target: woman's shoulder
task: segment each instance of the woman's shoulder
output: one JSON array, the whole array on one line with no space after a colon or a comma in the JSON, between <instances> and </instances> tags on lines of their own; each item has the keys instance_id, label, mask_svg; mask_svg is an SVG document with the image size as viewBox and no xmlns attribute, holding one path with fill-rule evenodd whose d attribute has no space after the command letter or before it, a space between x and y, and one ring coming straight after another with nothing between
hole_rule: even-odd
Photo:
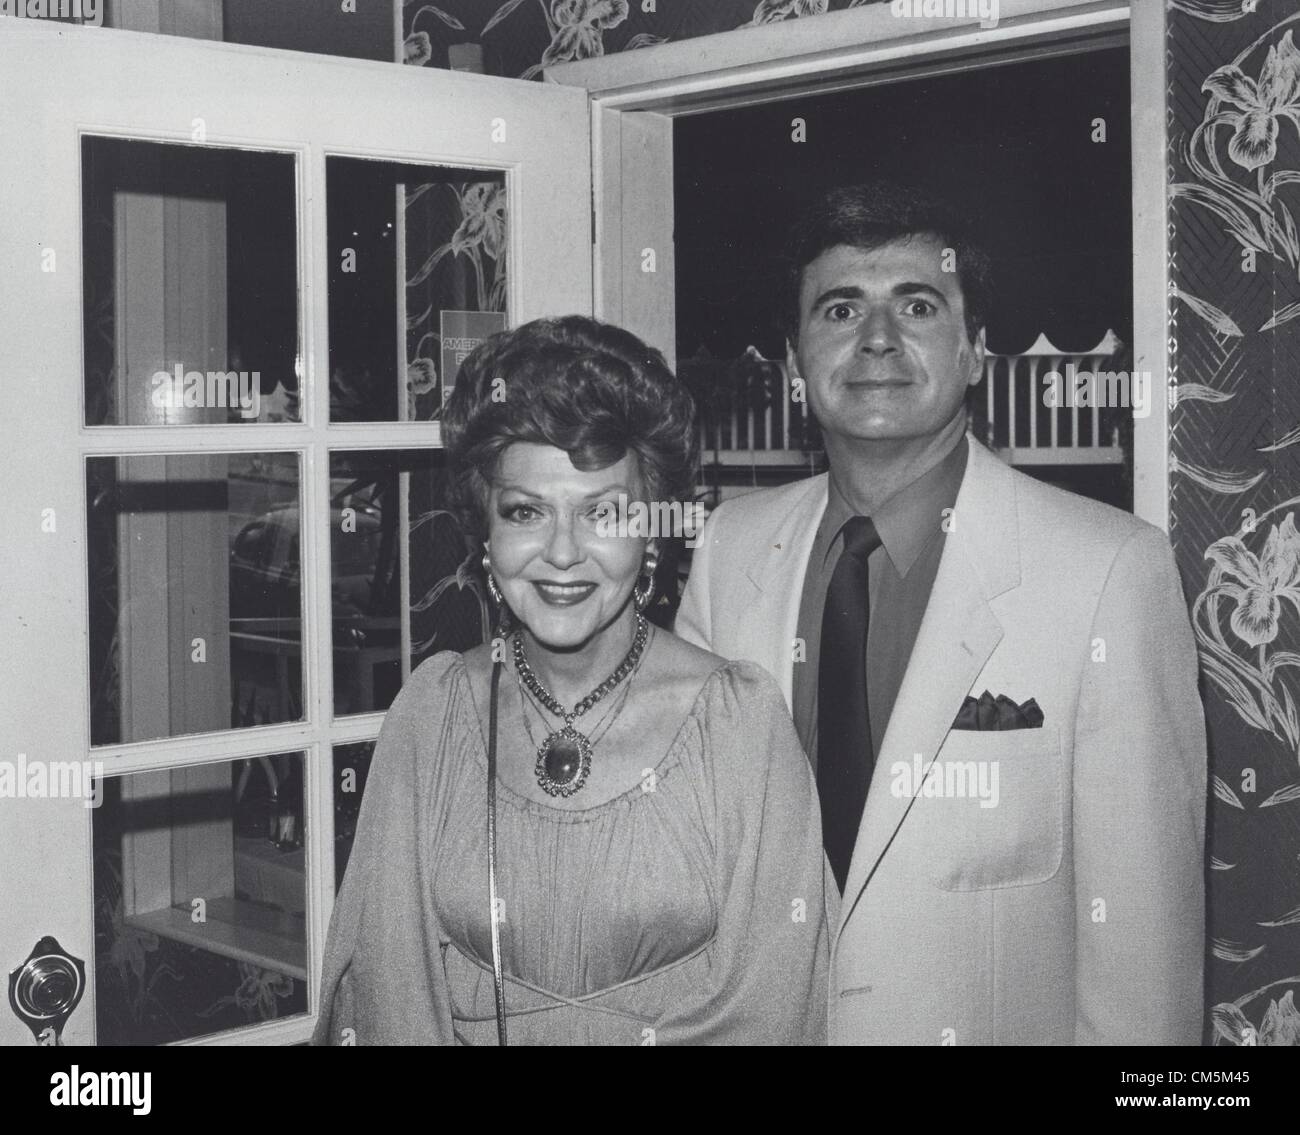
<instances>
[{"instance_id":1,"label":"woman's shoulder","mask_svg":"<svg viewBox=\"0 0 1300 1135\"><path fill-rule=\"evenodd\" d=\"M385 728L391 732L414 726L423 732L429 721L444 715L458 695L465 676L465 656L453 651L442 651L426 659L414 668L394 700L385 717Z\"/></svg>"},{"instance_id":2,"label":"woman's shoulder","mask_svg":"<svg viewBox=\"0 0 1300 1135\"><path fill-rule=\"evenodd\" d=\"M371 780L401 784L403 791L416 791L428 776L446 774L444 752L450 735L445 726L449 720L458 716L457 702L461 694L460 672L464 669L461 656L452 652L442 652L421 662L411 673L386 711L375 747L370 775Z\"/></svg>"},{"instance_id":3,"label":"woman's shoulder","mask_svg":"<svg viewBox=\"0 0 1300 1135\"><path fill-rule=\"evenodd\" d=\"M661 682L673 689L678 704L692 706L690 716L698 720L706 730L733 727L748 733L753 729L766 728L772 716L789 718L783 696L774 678L758 663L727 659L696 646L670 633L660 631L661 650L658 668Z\"/></svg>"},{"instance_id":4,"label":"woman's shoulder","mask_svg":"<svg viewBox=\"0 0 1300 1135\"><path fill-rule=\"evenodd\" d=\"M687 769L711 798L730 801L730 805L743 811L764 806L768 786L775 780L793 802L806 790L811 771L794 726L785 698L775 678L759 664L742 660L728 660L678 640L683 650L665 653L668 664L675 658L679 668L674 680L680 683L681 699L677 704L691 706L677 740Z\"/></svg>"},{"instance_id":5,"label":"woman's shoulder","mask_svg":"<svg viewBox=\"0 0 1300 1135\"><path fill-rule=\"evenodd\" d=\"M427 658L417 665L400 692L399 697L409 697L408 691L418 695L426 695L433 690L451 687L463 677L465 672L467 655L448 650L439 652Z\"/></svg>"}]
</instances>

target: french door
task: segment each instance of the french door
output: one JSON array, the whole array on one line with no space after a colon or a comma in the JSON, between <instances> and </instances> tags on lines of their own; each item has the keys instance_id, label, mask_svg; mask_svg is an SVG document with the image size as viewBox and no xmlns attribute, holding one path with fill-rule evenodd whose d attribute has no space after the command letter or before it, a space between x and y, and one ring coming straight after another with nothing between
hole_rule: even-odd
<instances>
[{"instance_id":1,"label":"french door","mask_svg":"<svg viewBox=\"0 0 1300 1135\"><path fill-rule=\"evenodd\" d=\"M440 649L464 649L483 636L485 607L473 565L477 557L446 511L439 418L463 356L492 330L546 314L591 311L591 172L587 93L573 88L164 37L6 21L0 32L0 265L0 388L8 400L0 433L6 521L0 557L0 835L0 959L17 1011L0 1011L0 1043L290 1043L311 1033L323 942L381 717L413 665Z\"/></svg>"}]
</instances>

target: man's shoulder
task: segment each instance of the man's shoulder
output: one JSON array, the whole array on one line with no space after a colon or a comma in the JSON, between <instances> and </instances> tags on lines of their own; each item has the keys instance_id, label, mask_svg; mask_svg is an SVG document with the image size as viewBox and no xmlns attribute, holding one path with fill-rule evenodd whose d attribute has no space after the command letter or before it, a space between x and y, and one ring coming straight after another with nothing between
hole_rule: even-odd
<instances>
[{"instance_id":1,"label":"man's shoulder","mask_svg":"<svg viewBox=\"0 0 1300 1135\"><path fill-rule=\"evenodd\" d=\"M828 479L826 473L777 486L752 490L723 501L712 513L718 524L732 525L738 523L748 526L770 519L779 518L804 509L825 497Z\"/></svg>"},{"instance_id":2,"label":"man's shoulder","mask_svg":"<svg viewBox=\"0 0 1300 1135\"><path fill-rule=\"evenodd\" d=\"M1135 539L1168 548L1168 538L1160 529L1124 510L1046 483L1015 469L1009 469L1014 484L1022 549L1040 549L1054 560L1072 559L1081 567L1085 561L1097 559L1109 563L1122 547Z\"/></svg>"},{"instance_id":3,"label":"man's shoulder","mask_svg":"<svg viewBox=\"0 0 1300 1135\"><path fill-rule=\"evenodd\" d=\"M1058 517L1072 528L1094 532L1100 537L1108 537L1122 541L1144 529L1159 530L1127 511L1040 480L1013 468L1011 472L1016 481L1017 495L1025 509L1050 517Z\"/></svg>"}]
</instances>

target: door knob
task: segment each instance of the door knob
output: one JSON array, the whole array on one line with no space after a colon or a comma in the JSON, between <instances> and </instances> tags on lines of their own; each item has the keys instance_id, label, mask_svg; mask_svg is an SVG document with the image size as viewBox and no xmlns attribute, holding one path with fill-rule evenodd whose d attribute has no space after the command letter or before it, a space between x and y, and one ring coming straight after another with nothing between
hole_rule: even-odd
<instances>
[{"instance_id":1,"label":"door knob","mask_svg":"<svg viewBox=\"0 0 1300 1135\"><path fill-rule=\"evenodd\" d=\"M80 1002L85 990L85 967L83 961L70 954L51 936L46 936L38 941L26 961L9 974L9 1001L14 1012L30 1029L39 1044L52 1046L61 1044L61 1034L67 1020Z\"/></svg>"}]
</instances>

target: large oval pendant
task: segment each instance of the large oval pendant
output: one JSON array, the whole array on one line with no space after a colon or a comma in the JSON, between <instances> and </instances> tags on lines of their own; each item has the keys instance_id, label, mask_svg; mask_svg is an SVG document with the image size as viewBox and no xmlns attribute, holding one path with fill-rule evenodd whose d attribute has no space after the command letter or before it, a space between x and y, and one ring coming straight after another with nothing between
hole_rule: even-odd
<instances>
[{"instance_id":1,"label":"large oval pendant","mask_svg":"<svg viewBox=\"0 0 1300 1135\"><path fill-rule=\"evenodd\" d=\"M539 786L551 796L567 797L581 789L590 771L591 755L591 744L586 736L571 726L566 726L560 730L550 734L538 749L535 771Z\"/></svg>"}]
</instances>

